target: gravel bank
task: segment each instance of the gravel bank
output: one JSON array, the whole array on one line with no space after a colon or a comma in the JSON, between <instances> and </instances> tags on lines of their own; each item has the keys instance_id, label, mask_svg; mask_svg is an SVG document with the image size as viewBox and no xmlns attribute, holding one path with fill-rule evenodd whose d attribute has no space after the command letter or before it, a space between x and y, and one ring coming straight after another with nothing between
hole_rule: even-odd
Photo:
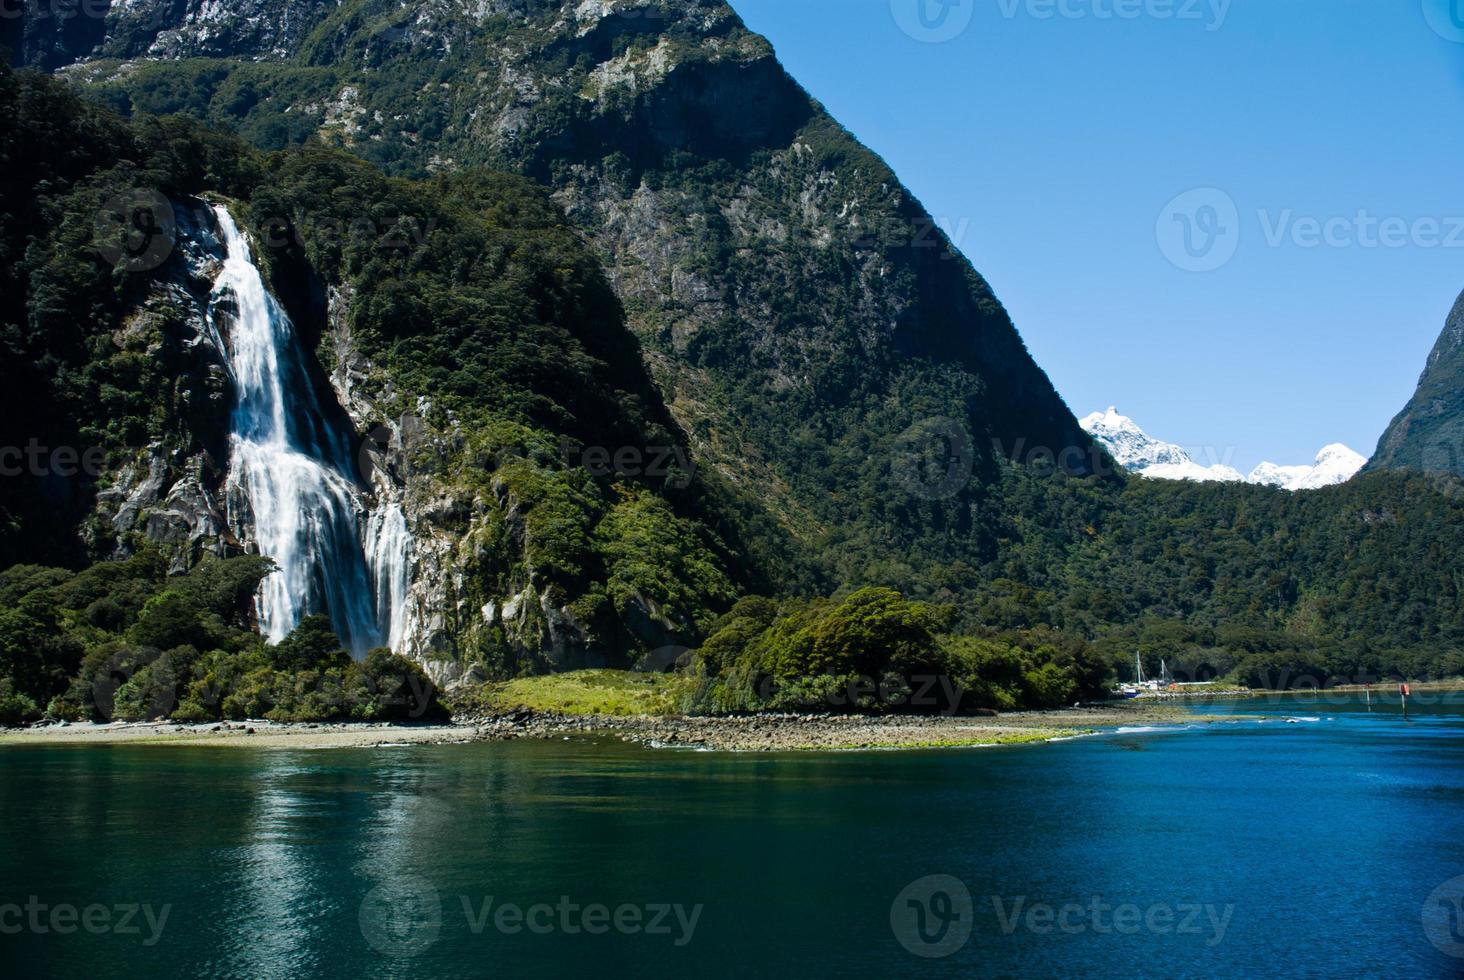
<instances>
[{"instance_id":1,"label":"gravel bank","mask_svg":"<svg viewBox=\"0 0 1464 980\"><path fill-rule=\"evenodd\" d=\"M762 715L739 717L605 717L518 711L440 725L346 724L280 724L262 721L185 725L163 723L53 724L0 731L0 745L137 744L232 746L255 748L320 749L587 737L614 738L638 745L752 752L946 747L1015 744L1050 741L1123 726L1209 724L1236 719L1200 717L1174 706L1130 703L986 717L877 717L834 715Z\"/></svg>"}]
</instances>

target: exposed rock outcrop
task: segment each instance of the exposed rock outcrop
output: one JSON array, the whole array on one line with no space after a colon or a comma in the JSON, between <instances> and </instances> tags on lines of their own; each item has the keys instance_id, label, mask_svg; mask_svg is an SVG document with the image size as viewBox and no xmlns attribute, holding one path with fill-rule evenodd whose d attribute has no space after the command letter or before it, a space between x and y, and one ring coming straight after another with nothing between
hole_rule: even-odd
<instances>
[{"instance_id":1,"label":"exposed rock outcrop","mask_svg":"<svg viewBox=\"0 0 1464 980\"><path fill-rule=\"evenodd\" d=\"M1460 295L1448 316L1444 329L1430 355L1414 396L1394 420L1382 436L1368 469L1406 469L1439 475L1464 476L1464 294Z\"/></svg>"},{"instance_id":2,"label":"exposed rock outcrop","mask_svg":"<svg viewBox=\"0 0 1464 980\"><path fill-rule=\"evenodd\" d=\"M225 554L237 546L227 528L219 494L227 452L227 425L232 398L222 341L209 327L208 307L212 281L224 253L206 206L197 201L173 201L174 244L166 264L153 276L147 295L113 338L120 350L136 350L165 364L177 385L167 432L106 475L96 496L95 518L90 524L93 551L111 547L118 555L130 552L139 534L162 545L174 571L185 571L205 553Z\"/></svg>"}]
</instances>

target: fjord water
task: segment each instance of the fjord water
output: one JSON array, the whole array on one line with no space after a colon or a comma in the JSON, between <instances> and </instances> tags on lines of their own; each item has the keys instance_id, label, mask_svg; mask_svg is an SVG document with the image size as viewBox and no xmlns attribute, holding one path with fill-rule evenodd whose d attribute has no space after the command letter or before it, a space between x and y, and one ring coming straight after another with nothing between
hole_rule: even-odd
<instances>
[{"instance_id":1,"label":"fjord water","mask_svg":"<svg viewBox=\"0 0 1464 980\"><path fill-rule=\"evenodd\" d=\"M357 656L386 642L400 645L409 543L400 507L389 507L369 516L355 481L346 434L330 424L311 383L291 320L265 286L246 238L224 206L213 207L227 253L210 303L210 323L220 348L227 350L237 400L232 415L227 501L231 530L276 562L280 569L263 581L257 601L261 629L273 642L283 639L305 614L327 612L341 641Z\"/></svg>"},{"instance_id":2,"label":"fjord water","mask_svg":"<svg viewBox=\"0 0 1464 980\"><path fill-rule=\"evenodd\" d=\"M1463 964L1430 941L1457 929L1458 889L1438 888L1464 872L1464 714L1458 703L1417 705L1406 724L1396 706L1261 700L1205 709L1269 718L1190 730L1114 733L1044 746L973 750L761 756L646 750L595 740L309 752L156 747L24 748L0 751L0 901L170 907L156 944L144 919L139 935L0 934L8 975L338 977L773 976L1453 976ZM561 916L559 903L641 909L681 905L657 934ZM942 933L937 927L953 908L921 882L934 874L953 878L972 895L969 918ZM539 935L511 917L501 931L492 916L506 903L523 910L545 904ZM972 935L941 959L924 954L968 926ZM930 912L923 937L910 918L910 897ZM1140 910L1137 928L1111 911L1128 904Z\"/></svg>"}]
</instances>

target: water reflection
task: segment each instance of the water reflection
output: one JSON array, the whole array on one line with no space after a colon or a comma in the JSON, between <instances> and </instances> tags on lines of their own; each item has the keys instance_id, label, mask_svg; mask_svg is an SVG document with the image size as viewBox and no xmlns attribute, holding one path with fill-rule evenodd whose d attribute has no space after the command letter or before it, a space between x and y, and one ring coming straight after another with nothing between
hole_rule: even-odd
<instances>
[{"instance_id":1,"label":"water reflection","mask_svg":"<svg viewBox=\"0 0 1464 980\"><path fill-rule=\"evenodd\" d=\"M26 846L0 849L0 886L71 900L172 902L176 909L157 949L114 937L59 943L42 936L0 946L32 967L14 975L163 976L557 976L590 972L644 976L837 975L843 977L1070 974L1255 976L1294 960L1297 936L1308 936L1307 968L1328 975L1375 971L1436 976L1450 965L1424 935L1419 912L1432 890L1464 869L1464 716L1439 710L1406 726L1399 718L1338 710L1306 725L1249 722L998 751L759 756L644 751L611 743L576 742L281 753L130 748L0 751L0 838ZM994 909L1089 902L1145 908L1234 907L1221 946L1192 935L1045 934L1003 925ZM975 919L968 938L946 959L916 962L891 925L891 901L930 875L958 881L970 892ZM703 907L694 938L684 946L642 930L568 931L557 913L547 934L496 925L493 910L538 905Z\"/></svg>"}]
</instances>

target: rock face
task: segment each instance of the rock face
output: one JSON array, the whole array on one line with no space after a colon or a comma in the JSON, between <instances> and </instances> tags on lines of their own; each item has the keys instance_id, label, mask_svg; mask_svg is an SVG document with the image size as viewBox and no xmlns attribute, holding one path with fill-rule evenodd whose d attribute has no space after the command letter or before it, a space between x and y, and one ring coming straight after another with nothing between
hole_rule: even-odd
<instances>
[{"instance_id":1,"label":"rock face","mask_svg":"<svg viewBox=\"0 0 1464 980\"><path fill-rule=\"evenodd\" d=\"M148 293L113 338L120 351L137 351L166 364L181 383L176 423L168 427L170 435L155 440L130 461L123 462L97 494L95 519L90 523L93 551L105 551L108 542L116 554L128 553L137 534L163 545L174 571L185 571L206 552L223 555L236 548L224 517L220 489L227 460L227 426L232 397L225 353L207 322L211 285L224 253L207 207L196 201L172 201L171 206L176 223L175 245L167 262L152 279Z\"/></svg>"},{"instance_id":2,"label":"rock face","mask_svg":"<svg viewBox=\"0 0 1464 980\"><path fill-rule=\"evenodd\" d=\"M1430 355L1414 396L1382 436L1368 469L1405 469L1437 474L1464 475L1464 294L1460 295L1448 317L1443 332Z\"/></svg>"},{"instance_id":3,"label":"rock face","mask_svg":"<svg viewBox=\"0 0 1464 980\"><path fill-rule=\"evenodd\" d=\"M249 50L259 58L284 57L334 4L312 0L246 0L226 5L204 0L101 0L78 3L27 2L15 5L26 9L24 17L6 16L0 23L0 44L12 50L14 63L48 69L68 64L97 52L124 57L153 57L172 58L222 56Z\"/></svg>"},{"instance_id":4,"label":"rock face","mask_svg":"<svg viewBox=\"0 0 1464 980\"><path fill-rule=\"evenodd\" d=\"M129 0L110 5L100 30L66 31L39 14L19 20L21 59L95 88L109 103L155 114L182 111L271 147L315 138L345 148L395 174L418 177L475 165L513 171L540 181L598 254L662 398L702 470L745 498L748 520L793 543L800 590L827 591L892 558L932 565L982 561L995 547L989 495L1006 460L1045 453L1086 472L1099 454L1037 365L992 290L881 160L861 146L787 75L770 49L722 0L374 0L342 5L330 0ZM552 663L594 662L593 644L571 603L543 588L535 569L511 561L525 534L519 503L507 485L468 490L454 476L468 436L415 402L433 393L397 391L350 335L348 287L330 298L330 329L321 335L317 358L358 433L375 433L364 453L376 509L399 507L413 543L405 649L444 675L489 633ZM671 646L686 638L675 618L648 598L634 600L626 624L649 646ZM933 432L962 479L928 485L905 479ZM181 502L166 528L208 511L202 498ZM151 471L145 466L124 483L142 487Z\"/></svg>"},{"instance_id":5,"label":"rock face","mask_svg":"<svg viewBox=\"0 0 1464 980\"><path fill-rule=\"evenodd\" d=\"M996 460L1022 446L1090 460L1091 443L1031 357L992 291L882 161L862 147L786 74L765 40L749 31L723 0L432 0L408 6L377 0L341 7L327 0L245 0L225 6L199 0L131 0L110 9L101 41L65 46L70 76L104 88L113 100L152 112L185 111L268 144L321 137L406 176L482 164L523 173L551 186L568 216L597 248L666 402L704 463L753 494L774 519L807 544L862 514L853 499L888 493L889 465L872 467L913 427L952 420L970 444L972 470L989 480ZM904 512L871 538L919 534ZM972 487L949 505L969 514L978 488ZM857 492L828 494L830 481Z\"/></svg>"},{"instance_id":6,"label":"rock face","mask_svg":"<svg viewBox=\"0 0 1464 980\"><path fill-rule=\"evenodd\" d=\"M481 635L496 629L527 665L567 667L586 659L594 639L566 605L554 603L538 581L533 566L483 553L488 528L508 526L510 547L517 553L523 552L523 524L516 517L518 503L501 484L488 494L467 494L451 475L463 456L466 436L449 413L446 429L428 423L431 405L397 390L358 347L350 329L351 289L332 290L328 303L327 369L335 395L358 432L364 434L358 460L371 492L373 514L378 515L396 506L402 512L408 539L405 614L395 651L420 661L439 684L457 682L471 666L475 645ZM479 565L496 561L522 568L507 594L486 595L477 584Z\"/></svg>"},{"instance_id":7,"label":"rock face","mask_svg":"<svg viewBox=\"0 0 1464 980\"><path fill-rule=\"evenodd\" d=\"M426 400L399 392L356 343L350 328L351 287L331 290L321 337L320 398L332 414L338 410L362 437L355 461L362 487L362 538L373 567L401 564L404 616L392 633L392 648L425 664L438 682L451 683L470 668L478 635L495 629L525 666L568 666L610 662L590 652L594 639L565 602L553 600L532 565L523 561L524 530L514 495L500 484L487 494L466 495L452 473L462 465L465 436L449 413L446 428L426 422L432 407ZM163 547L175 572L187 571L204 554L230 555L252 549L247 514L225 514L229 416L234 401L224 337L210 323L208 302L225 252L211 211L203 201L171 201L177 227L169 260L148 278L147 290L114 338L121 351L134 350L170 365L183 393L172 437L157 439L105 472L88 527L91 551L126 556L145 538ZM505 593L485 594L475 574L484 561L521 568ZM653 647L680 640L654 612L645 611L646 637ZM507 527L510 554L483 555L488 528ZM394 510L401 516L401 528L390 541L383 523Z\"/></svg>"}]
</instances>

